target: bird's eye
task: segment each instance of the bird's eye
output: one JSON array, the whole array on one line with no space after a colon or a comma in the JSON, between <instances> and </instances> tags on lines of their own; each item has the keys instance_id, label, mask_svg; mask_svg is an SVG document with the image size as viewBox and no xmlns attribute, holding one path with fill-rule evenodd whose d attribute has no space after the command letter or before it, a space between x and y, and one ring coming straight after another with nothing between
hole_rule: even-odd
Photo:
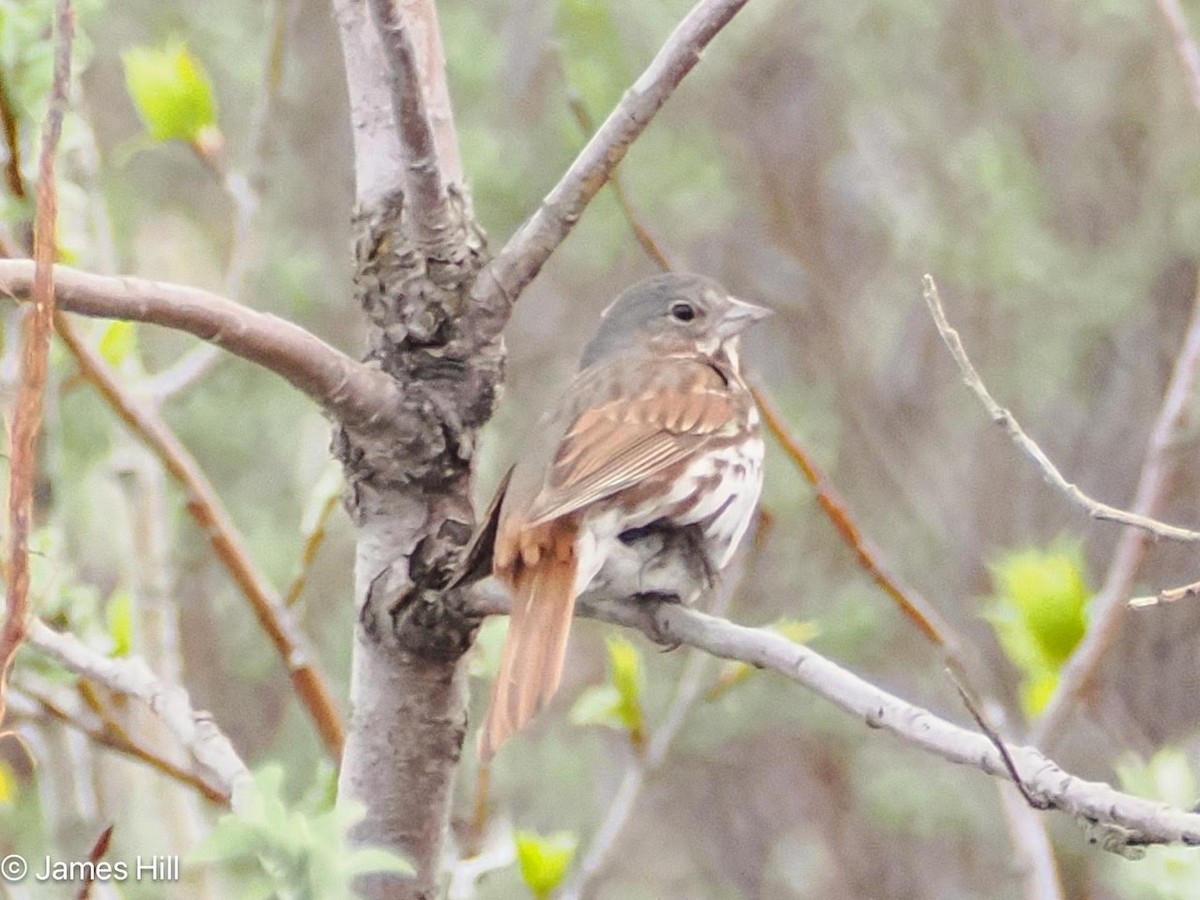
<instances>
[{"instance_id":1,"label":"bird's eye","mask_svg":"<svg viewBox=\"0 0 1200 900\"><path fill-rule=\"evenodd\" d=\"M683 302L677 302L670 307L670 314L677 320L683 322L691 322L695 317L696 313L694 308L690 304Z\"/></svg>"}]
</instances>

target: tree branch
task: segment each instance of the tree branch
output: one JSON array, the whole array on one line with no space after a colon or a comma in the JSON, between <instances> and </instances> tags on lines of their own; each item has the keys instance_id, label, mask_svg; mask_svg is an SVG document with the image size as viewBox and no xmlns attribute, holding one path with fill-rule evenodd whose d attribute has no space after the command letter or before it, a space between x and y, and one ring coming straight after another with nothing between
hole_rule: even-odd
<instances>
[{"instance_id":1,"label":"tree branch","mask_svg":"<svg viewBox=\"0 0 1200 900\"><path fill-rule=\"evenodd\" d=\"M1086 511L1093 518L1117 523L1140 529L1153 536L1187 542L1200 542L1200 532L1163 523L1146 516L1120 509L1095 500L1066 480L1044 452L1023 430L1010 411L1000 406L991 395L966 354L958 333L947 320L936 285L931 276L926 275L924 281L924 296L939 332L960 370L965 384L970 388L987 410L993 422L1001 426L1012 441L1034 464L1048 482ZM1200 336L1194 336L1188 340L1200 341Z\"/></svg>"},{"instance_id":2,"label":"tree branch","mask_svg":"<svg viewBox=\"0 0 1200 900\"><path fill-rule=\"evenodd\" d=\"M437 19L431 0L418 5L411 2L403 13L398 8L398 0L369 0L372 18L380 36L386 61L392 76L390 80L393 114L405 170L406 211L412 218L417 239L426 247L436 246L458 230L448 207L446 185L442 176L433 125L427 110L420 69L409 28L409 16L422 13Z\"/></svg>"},{"instance_id":3,"label":"tree branch","mask_svg":"<svg viewBox=\"0 0 1200 900\"><path fill-rule=\"evenodd\" d=\"M1038 745L1044 745L1061 726L1077 700L1088 688L1104 654L1116 638L1137 573L1148 549L1150 536L1147 532L1127 530L1119 538L1101 589L1089 605L1087 631L1061 670L1057 685L1033 729L1031 737ZM1168 452L1173 445L1192 395L1200 365L1200 276L1198 272L1191 317L1159 410L1149 435L1132 507L1134 515L1154 517L1163 506L1174 467Z\"/></svg>"},{"instance_id":4,"label":"tree branch","mask_svg":"<svg viewBox=\"0 0 1200 900\"><path fill-rule=\"evenodd\" d=\"M345 355L294 323L257 311L202 289L139 278L96 275L59 265L54 267L58 308L91 317L138 321L179 330L213 343L238 356L278 374L341 421L361 426L387 421L389 413L399 402L399 390L388 376ZM0 291L22 300L31 295L34 266L29 260L0 260Z\"/></svg>"},{"instance_id":5,"label":"tree branch","mask_svg":"<svg viewBox=\"0 0 1200 900\"><path fill-rule=\"evenodd\" d=\"M222 805L229 805L229 793L212 785L204 775L176 764L163 755L131 738L122 731L112 729L106 721L90 722L77 712L69 709L54 698L30 687L23 681L15 687L33 709L27 717L32 721L38 721L37 711L43 717L51 719L85 735L96 744L142 762L166 777L193 790L210 802Z\"/></svg>"},{"instance_id":6,"label":"tree branch","mask_svg":"<svg viewBox=\"0 0 1200 900\"><path fill-rule=\"evenodd\" d=\"M35 262L30 264L32 306L23 327L21 380L11 426L8 513L10 555L5 579L7 583L5 620L0 628L0 725L4 719L7 678L17 651L26 636L30 579L28 540L32 525L34 483L37 466L37 438L41 428L43 397L47 381L49 345L55 310L54 260L56 256L57 196L55 181L55 161L66 106L70 75L71 49L74 33L74 18L70 0L61 0L56 4L53 78L49 106L43 128L38 178L34 240Z\"/></svg>"},{"instance_id":7,"label":"tree branch","mask_svg":"<svg viewBox=\"0 0 1200 900\"><path fill-rule=\"evenodd\" d=\"M748 0L700 0L677 26L649 66L627 92L536 211L511 238L481 274L471 294L481 301L494 302L497 294L513 303L578 221L586 206L608 179L631 145L699 60L702 51Z\"/></svg>"},{"instance_id":8,"label":"tree branch","mask_svg":"<svg viewBox=\"0 0 1200 900\"><path fill-rule=\"evenodd\" d=\"M215 777L220 788L229 798L232 809L237 810L247 791L252 789L252 776L226 736L219 729L208 714L194 710L187 692L181 687L164 684L139 658L119 659L102 656L69 633L56 632L36 618L30 622L28 643L72 672L100 683L114 691L141 699L166 724L193 758Z\"/></svg>"},{"instance_id":9,"label":"tree branch","mask_svg":"<svg viewBox=\"0 0 1200 900\"><path fill-rule=\"evenodd\" d=\"M78 363L82 372L131 430L156 454L170 474L186 490L188 511L208 539L216 555L251 606L260 625L284 663L296 693L316 727L324 745L334 760L339 760L344 737L340 717L325 679L312 659L294 619L251 560L238 531L200 467L157 413L142 406L126 393L96 351L82 341L61 314L55 319L59 334Z\"/></svg>"},{"instance_id":10,"label":"tree branch","mask_svg":"<svg viewBox=\"0 0 1200 900\"><path fill-rule=\"evenodd\" d=\"M579 599L579 614L638 630L657 642L667 641L697 647L717 657L739 661L776 672L814 692L872 728L886 730L911 745L951 762L976 768L988 774L1008 781L1010 775L999 753L987 737L954 724L890 694L801 645L773 631L739 625L677 604L639 598L635 601L585 594ZM1200 815L1119 792L1107 784L1086 781L1066 772L1032 745L1009 748L1027 789L1047 805L1082 821L1091 841L1112 852L1137 856L1142 846L1154 844L1200 845ZM488 590L488 581L475 588L470 605L479 614L503 613L508 600L500 589Z\"/></svg>"}]
</instances>

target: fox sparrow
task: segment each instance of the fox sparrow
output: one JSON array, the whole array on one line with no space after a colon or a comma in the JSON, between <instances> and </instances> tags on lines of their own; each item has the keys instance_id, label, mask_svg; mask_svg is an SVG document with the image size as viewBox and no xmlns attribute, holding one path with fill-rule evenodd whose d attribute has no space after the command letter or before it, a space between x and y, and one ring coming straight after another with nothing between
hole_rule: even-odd
<instances>
[{"instance_id":1,"label":"fox sparrow","mask_svg":"<svg viewBox=\"0 0 1200 900\"><path fill-rule=\"evenodd\" d=\"M695 275L669 274L648 279L626 290L605 311L598 331L584 350L579 370L554 410L545 418L491 507L492 572L511 592L510 625L479 749L486 760L538 711L559 686L575 599L589 586L620 582L620 567L648 565L640 540L654 537L655 552L674 545L676 552L697 555L684 568L703 570L707 582L729 562L755 511L762 484L763 447L757 410L739 371L738 336L745 327L768 314L766 309L730 297L715 281ZM699 590L667 590L659 583L646 592L673 593L689 603ZM693 537L678 542L671 537L687 531Z\"/></svg>"}]
</instances>

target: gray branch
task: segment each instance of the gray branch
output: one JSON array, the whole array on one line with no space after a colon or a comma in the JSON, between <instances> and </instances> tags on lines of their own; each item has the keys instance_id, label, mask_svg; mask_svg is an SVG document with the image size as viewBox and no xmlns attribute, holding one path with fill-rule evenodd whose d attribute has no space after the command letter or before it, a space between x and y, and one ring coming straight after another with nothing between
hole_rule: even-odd
<instances>
[{"instance_id":1,"label":"gray branch","mask_svg":"<svg viewBox=\"0 0 1200 900\"><path fill-rule=\"evenodd\" d=\"M579 599L578 614L641 631L653 640L696 647L722 659L735 660L775 672L803 686L873 728L890 732L901 740L952 763L969 766L1006 781L1009 776L1000 754L985 735L949 722L924 709L904 701L849 672L812 650L773 631L739 625L671 602L620 599L588 593ZM1072 816L1087 830L1089 840L1122 855L1139 856L1144 845L1162 844L1200 845L1200 815L1117 791L1107 784L1087 781L1067 773L1033 746L1008 746L1027 791L1046 805ZM504 612L508 602L501 589L489 580L476 588L471 605L480 614Z\"/></svg>"},{"instance_id":2,"label":"gray branch","mask_svg":"<svg viewBox=\"0 0 1200 900\"><path fill-rule=\"evenodd\" d=\"M511 238L481 274L472 295L492 301L498 294L513 303L572 229L588 204L609 178L635 139L640 135L699 59L703 50L745 4L748 0L700 0L677 26L648 67L627 92L536 211Z\"/></svg>"},{"instance_id":3,"label":"gray branch","mask_svg":"<svg viewBox=\"0 0 1200 900\"><path fill-rule=\"evenodd\" d=\"M194 709L187 693L181 686L167 684L157 677L141 658L112 658L101 655L71 634L55 631L36 618L29 625L28 644L74 673L93 680L116 692L135 697L146 703L154 714L161 719L192 757L212 775L216 783L230 798L231 807L236 811L253 788L252 776L236 751L208 714Z\"/></svg>"},{"instance_id":4,"label":"gray branch","mask_svg":"<svg viewBox=\"0 0 1200 900\"><path fill-rule=\"evenodd\" d=\"M383 422L399 404L399 390L394 381L379 371L352 359L292 322L250 308L202 289L141 278L98 275L55 265L55 288L58 308L87 316L144 322L187 332L278 374L321 405L339 421L360 426ZM0 293L26 300L31 292L34 266L30 260L0 260Z\"/></svg>"}]
</instances>

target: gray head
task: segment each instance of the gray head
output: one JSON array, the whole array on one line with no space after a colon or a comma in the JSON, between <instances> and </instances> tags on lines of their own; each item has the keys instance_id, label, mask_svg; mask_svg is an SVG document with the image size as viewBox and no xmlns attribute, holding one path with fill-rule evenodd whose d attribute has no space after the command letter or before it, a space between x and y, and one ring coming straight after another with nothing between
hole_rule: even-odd
<instances>
[{"instance_id":1,"label":"gray head","mask_svg":"<svg viewBox=\"0 0 1200 900\"><path fill-rule=\"evenodd\" d=\"M704 276L684 273L670 273L649 278L628 288L604 311L598 331L585 348L579 367L586 368L603 359L641 346L663 355L693 349L710 355L734 341L744 328L770 314L770 310L733 298L718 283Z\"/></svg>"}]
</instances>

